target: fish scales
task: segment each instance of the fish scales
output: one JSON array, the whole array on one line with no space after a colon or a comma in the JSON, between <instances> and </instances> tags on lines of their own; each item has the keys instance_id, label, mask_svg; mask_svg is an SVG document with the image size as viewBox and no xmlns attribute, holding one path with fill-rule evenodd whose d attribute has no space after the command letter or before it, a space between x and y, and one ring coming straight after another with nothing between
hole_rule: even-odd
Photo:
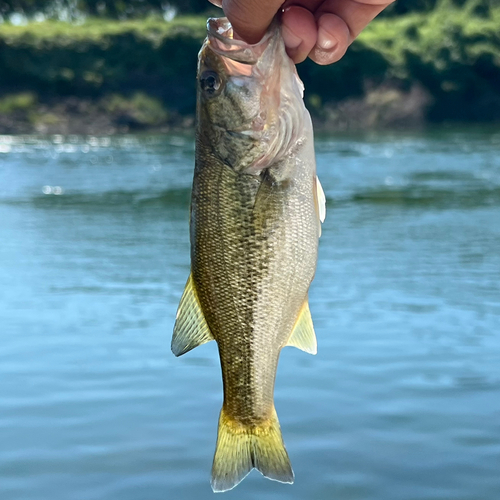
<instances>
[{"instance_id":1,"label":"fish scales","mask_svg":"<svg viewBox=\"0 0 500 500\"><path fill-rule=\"evenodd\" d=\"M193 231L192 271L197 287L199 299L211 330L218 344L222 365L225 397L224 405L228 413L243 423L256 423L268 418L272 414L274 381L280 348L285 345L297 316L314 273L314 264L297 269L316 249L305 243L313 240L316 229L308 219L302 189L312 190L312 182L297 184L300 189L284 189L270 177L258 181L252 176L238 174L214 158L208 169L204 152L200 147L194 182L192 227ZM310 199L309 211L313 214L314 208Z\"/></svg>"},{"instance_id":2,"label":"fish scales","mask_svg":"<svg viewBox=\"0 0 500 500\"><path fill-rule=\"evenodd\" d=\"M275 24L261 43L251 46L233 40L230 26L225 19L209 20L209 35L200 53L198 79L196 159L192 193L190 225L191 251L191 274L180 304L172 344L173 352L178 355L214 338L217 342L222 370L224 397L219 423L218 439L212 472L213 491L232 489L254 466L269 478L284 482L293 482L293 473L282 439L273 399L275 377L281 350L287 343L313 353L317 347L307 302L307 293L315 272L322 209L315 170L312 130L310 118L303 104L300 86L293 65L286 55L279 29Z\"/></svg>"}]
</instances>

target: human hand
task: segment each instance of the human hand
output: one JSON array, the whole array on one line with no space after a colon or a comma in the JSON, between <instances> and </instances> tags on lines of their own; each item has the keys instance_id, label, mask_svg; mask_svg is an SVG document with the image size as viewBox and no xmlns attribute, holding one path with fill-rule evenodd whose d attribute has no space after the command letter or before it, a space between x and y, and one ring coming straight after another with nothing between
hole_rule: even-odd
<instances>
[{"instance_id":1,"label":"human hand","mask_svg":"<svg viewBox=\"0 0 500 500\"><path fill-rule=\"evenodd\" d=\"M281 0L208 0L216 5L221 6L238 36L250 43L256 43L261 39L277 12L281 10L282 33L288 53L295 63L303 62L308 56L318 64L330 64L339 60L345 53L348 47L370 21L395 0L289 0L285 1Z\"/></svg>"}]
</instances>

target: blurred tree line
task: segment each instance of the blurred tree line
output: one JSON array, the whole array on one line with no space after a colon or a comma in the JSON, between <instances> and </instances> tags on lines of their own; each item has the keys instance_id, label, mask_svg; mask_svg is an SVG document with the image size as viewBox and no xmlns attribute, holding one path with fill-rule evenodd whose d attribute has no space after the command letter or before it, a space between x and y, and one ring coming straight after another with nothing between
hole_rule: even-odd
<instances>
[{"instance_id":1,"label":"blurred tree line","mask_svg":"<svg viewBox=\"0 0 500 500\"><path fill-rule=\"evenodd\" d=\"M7 17L12 14L17 13L31 16L40 13L53 17L62 11L71 13L75 16L80 15L117 19L144 17L150 14L161 14L174 11L180 14L198 14L214 8L207 0L76 0L5 0L0 3L0 15ZM387 9L382 15L387 16L403 15L412 12L430 12L443 0L398 0ZM478 14L487 15L491 7L498 4L498 0L451 0L451 3L460 8L468 2L474 1Z\"/></svg>"},{"instance_id":2,"label":"blurred tree line","mask_svg":"<svg viewBox=\"0 0 500 500\"><path fill-rule=\"evenodd\" d=\"M39 22L0 22L0 131L16 131L15 119L24 120L26 127L47 124L57 131L59 117L89 116L89 123L95 123L92 113L100 113L130 127L183 122L194 115L196 81L195 77L197 54L205 34L206 15L218 12L207 0L81 0L0 0L0 15L8 21L10 16L25 16ZM389 113L414 114L429 122L500 122L500 0L397 0L374 22L369 25L352 45L348 56L330 66L319 66L308 60L299 65L298 71L306 89L306 100L312 112L327 123L331 116L385 116Z\"/></svg>"},{"instance_id":3,"label":"blurred tree line","mask_svg":"<svg viewBox=\"0 0 500 500\"><path fill-rule=\"evenodd\" d=\"M212 6L207 0L172 0L168 1L162 0L54 0L50 1L42 0L4 0L0 5L0 14L8 16L14 13L18 13L31 16L37 13L51 14L63 11L78 14L115 19L143 17L149 14L161 14L172 9L181 14L202 13Z\"/></svg>"}]
</instances>

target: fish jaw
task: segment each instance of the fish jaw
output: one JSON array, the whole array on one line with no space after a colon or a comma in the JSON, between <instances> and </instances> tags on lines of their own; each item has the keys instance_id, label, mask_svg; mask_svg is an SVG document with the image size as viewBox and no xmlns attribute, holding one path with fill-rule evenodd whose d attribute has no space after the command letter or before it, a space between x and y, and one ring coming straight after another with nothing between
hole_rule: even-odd
<instances>
[{"instance_id":1,"label":"fish jaw","mask_svg":"<svg viewBox=\"0 0 500 500\"><path fill-rule=\"evenodd\" d=\"M226 18L208 20L208 36L199 54L198 77L198 123L208 122L212 124L212 130L203 132L206 143L216 145L213 153L237 172L258 175L271 164L275 164L292 151L303 135L306 110L302 102L303 88L293 63L286 53L278 24L274 23L261 41L252 45L233 38L232 28ZM217 79L218 92L208 93L203 90L203 82L207 75Z\"/></svg>"}]
</instances>

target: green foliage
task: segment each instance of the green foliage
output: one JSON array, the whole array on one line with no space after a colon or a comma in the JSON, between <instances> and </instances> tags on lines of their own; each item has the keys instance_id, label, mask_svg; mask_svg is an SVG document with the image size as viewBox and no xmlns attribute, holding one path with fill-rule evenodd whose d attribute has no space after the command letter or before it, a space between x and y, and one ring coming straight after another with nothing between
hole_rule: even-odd
<instances>
[{"instance_id":1,"label":"green foliage","mask_svg":"<svg viewBox=\"0 0 500 500\"><path fill-rule=\"evenodd\" d=\"M31 92L24 92L15 94L10 94L3 96L0 100L0 114L9 114L20 111L23 112L33 107L37 100L37 98L35 94Z\"/></svg>"},{"instance_id":2,"label":"green foliage","mask_svg":"<svg viewBox=\"0 0 500 500\"><path fill-rule=\"evenodd\" d=\"M6 16L16 12L31 16L37 13L44 13L52 17L57 17L57 12L67 12L72 19L82 15L119 19L144 17L153 14L163 14L169 7L182 14L197 13L205 12L213 7L207 0L171 0L167 2L163 0L54 0L50 1L42 0L4 0L0 5L0 14Z\"/></svg>"},{"instance_id":3,"label":"green foliage","mask_svg":"<svg viewBox=\"0 0 500 500\"><path fill-rule=\"evenodd\" d=\"M130 127L135 128L146 126L157 126L167 122L168 114L162 103L159 99L153 98L142 92L136 92L129 99L119 94L113 94L102 99L101 105L105 111L112 115L116 123Z\"/></svg>"},{"instance_id":4,"label":"green foliage","mask_svg":"<svg viewBox=\"0 0 500 500\"><path fill-rule=\"evenodd\" d=\"M193 111L195 99L195 78L197 53L205 33L205 20L201 18L186 17L176 19L168 23L158 19L135 20L116 22L92 20L78 26L53 20L24 26L0 25L0 93L11 92L18 89L35 90L44 97L73 95L81 97L99 98L110 93L132 94L140 90L160 100L169 108L182 113Z\"/></svg>"},{"instance_id":5,"label":"green foliage","mask_svg":"<svg viewBox=\"0 0 500 500\"><path fill-rule=\"evenodd\" d=\"M204 12L211 6L207 0L170 0L168 3L163 0L78 0L78 9L83 12L95 16L103 16L115 18L120 17L142 16L154 12L162 12L166 6L174 7L179 13L199 13Z\"/></svg>"},{"instance_id":6,"label":"green foliage","mask_svg":"<svg viewBox=\"0 0 500 500\"><path fill-rule=\"evenodd\" d=\"M195 14L204 13L215 8L206 0L73 0L5 0L0 3L0 15L8 16L13 13L21 13L31 17L36 13L43 13L49 17L56 18L63 13L71 19L87 16L116 19L143 18L152 15L162 15L170 8L181 14ZM439 8L440 0L397 0L384 11L382 16L398 16L416 12L431 12L434 8ZM491 9L498 5L498 0L481 0L479 9L486 13ZM464 7L471 3L479 3L474 0L451 0L454 7Z\"/></svg>"},{"instance_id":7,"label":"green foliage","mask_svg":"<svg viewBox=\"0 0 500 500\"><path fill-rule=\"evenodd\" d=\"M440 0L436 8L429 14L413 14L394 19L386 18L373 23L361 34L357 43L375 51L389 63L385 77L409 83L418 82L434 97L434 104L430 111L431 119L499 120L500 113L500 5L489 9L485 18L484 3L480 0L469 1L463 8L456 7L451 0Z\"/></svg>"},{"instance_id":8,"label":"green foliage","mask_svg":"<svg viewBox=\"0 0 500 500\"><path fill-rule=\"evenodd\" d=\"M46 6L46 2L43 2L43 0L5 0L0 3L0 15L7 15L15 12L28 13L33 13L42 9Z\"/></svg>"},{"instance_id":9,"label":"green foliage","mask_svg":"<svg viewBox=\"0 0 500 500\"><path fill-rule=\"evenodd\" d=\"M397 0L386 9L385 9L381 15L383 17L391 17L404 15L412 13L417 13L430 12L437 8L440 8L442 1L440 0ZM498 4L498 0L482 0L479 2L476 0L450 0L449 4L453 8L467 8L468 5L473 4L480 4L479 10L481 10L485 13L499 5Z\"/></svg>"},{"instance_id":10,"label":"green foliage","mask_svg":"<svg viewBox=\"0 0 500 500\"><path fill-rule=\"evenodd\" d=\"M205 17L179 17L168 23L158 17L149 17L141 20L114 21L89 18L82 25L51 21L15 26L5 23L0 25L0 95L22 92L36 93L40 102L49 102L72 96L108 104L108 111L119 114L133 126L160 123L167 119L194 113L197 54L205 34ZM327 105L353 98L363 98L382 85L406 91L416 84L432 99L428 118L435 120L472 120L477 121L500 120L500 6L490 6L485 10L485 0L470 0L462 7L456 7L453 0L438 0L436 7L429 13L417 12L398 17L384 17L373 21L353 44L344 58L336 64L324 67L307 61L297 68L306 88L306 98L313 111L320 115Z\"/></svg>"}]
</instances>

